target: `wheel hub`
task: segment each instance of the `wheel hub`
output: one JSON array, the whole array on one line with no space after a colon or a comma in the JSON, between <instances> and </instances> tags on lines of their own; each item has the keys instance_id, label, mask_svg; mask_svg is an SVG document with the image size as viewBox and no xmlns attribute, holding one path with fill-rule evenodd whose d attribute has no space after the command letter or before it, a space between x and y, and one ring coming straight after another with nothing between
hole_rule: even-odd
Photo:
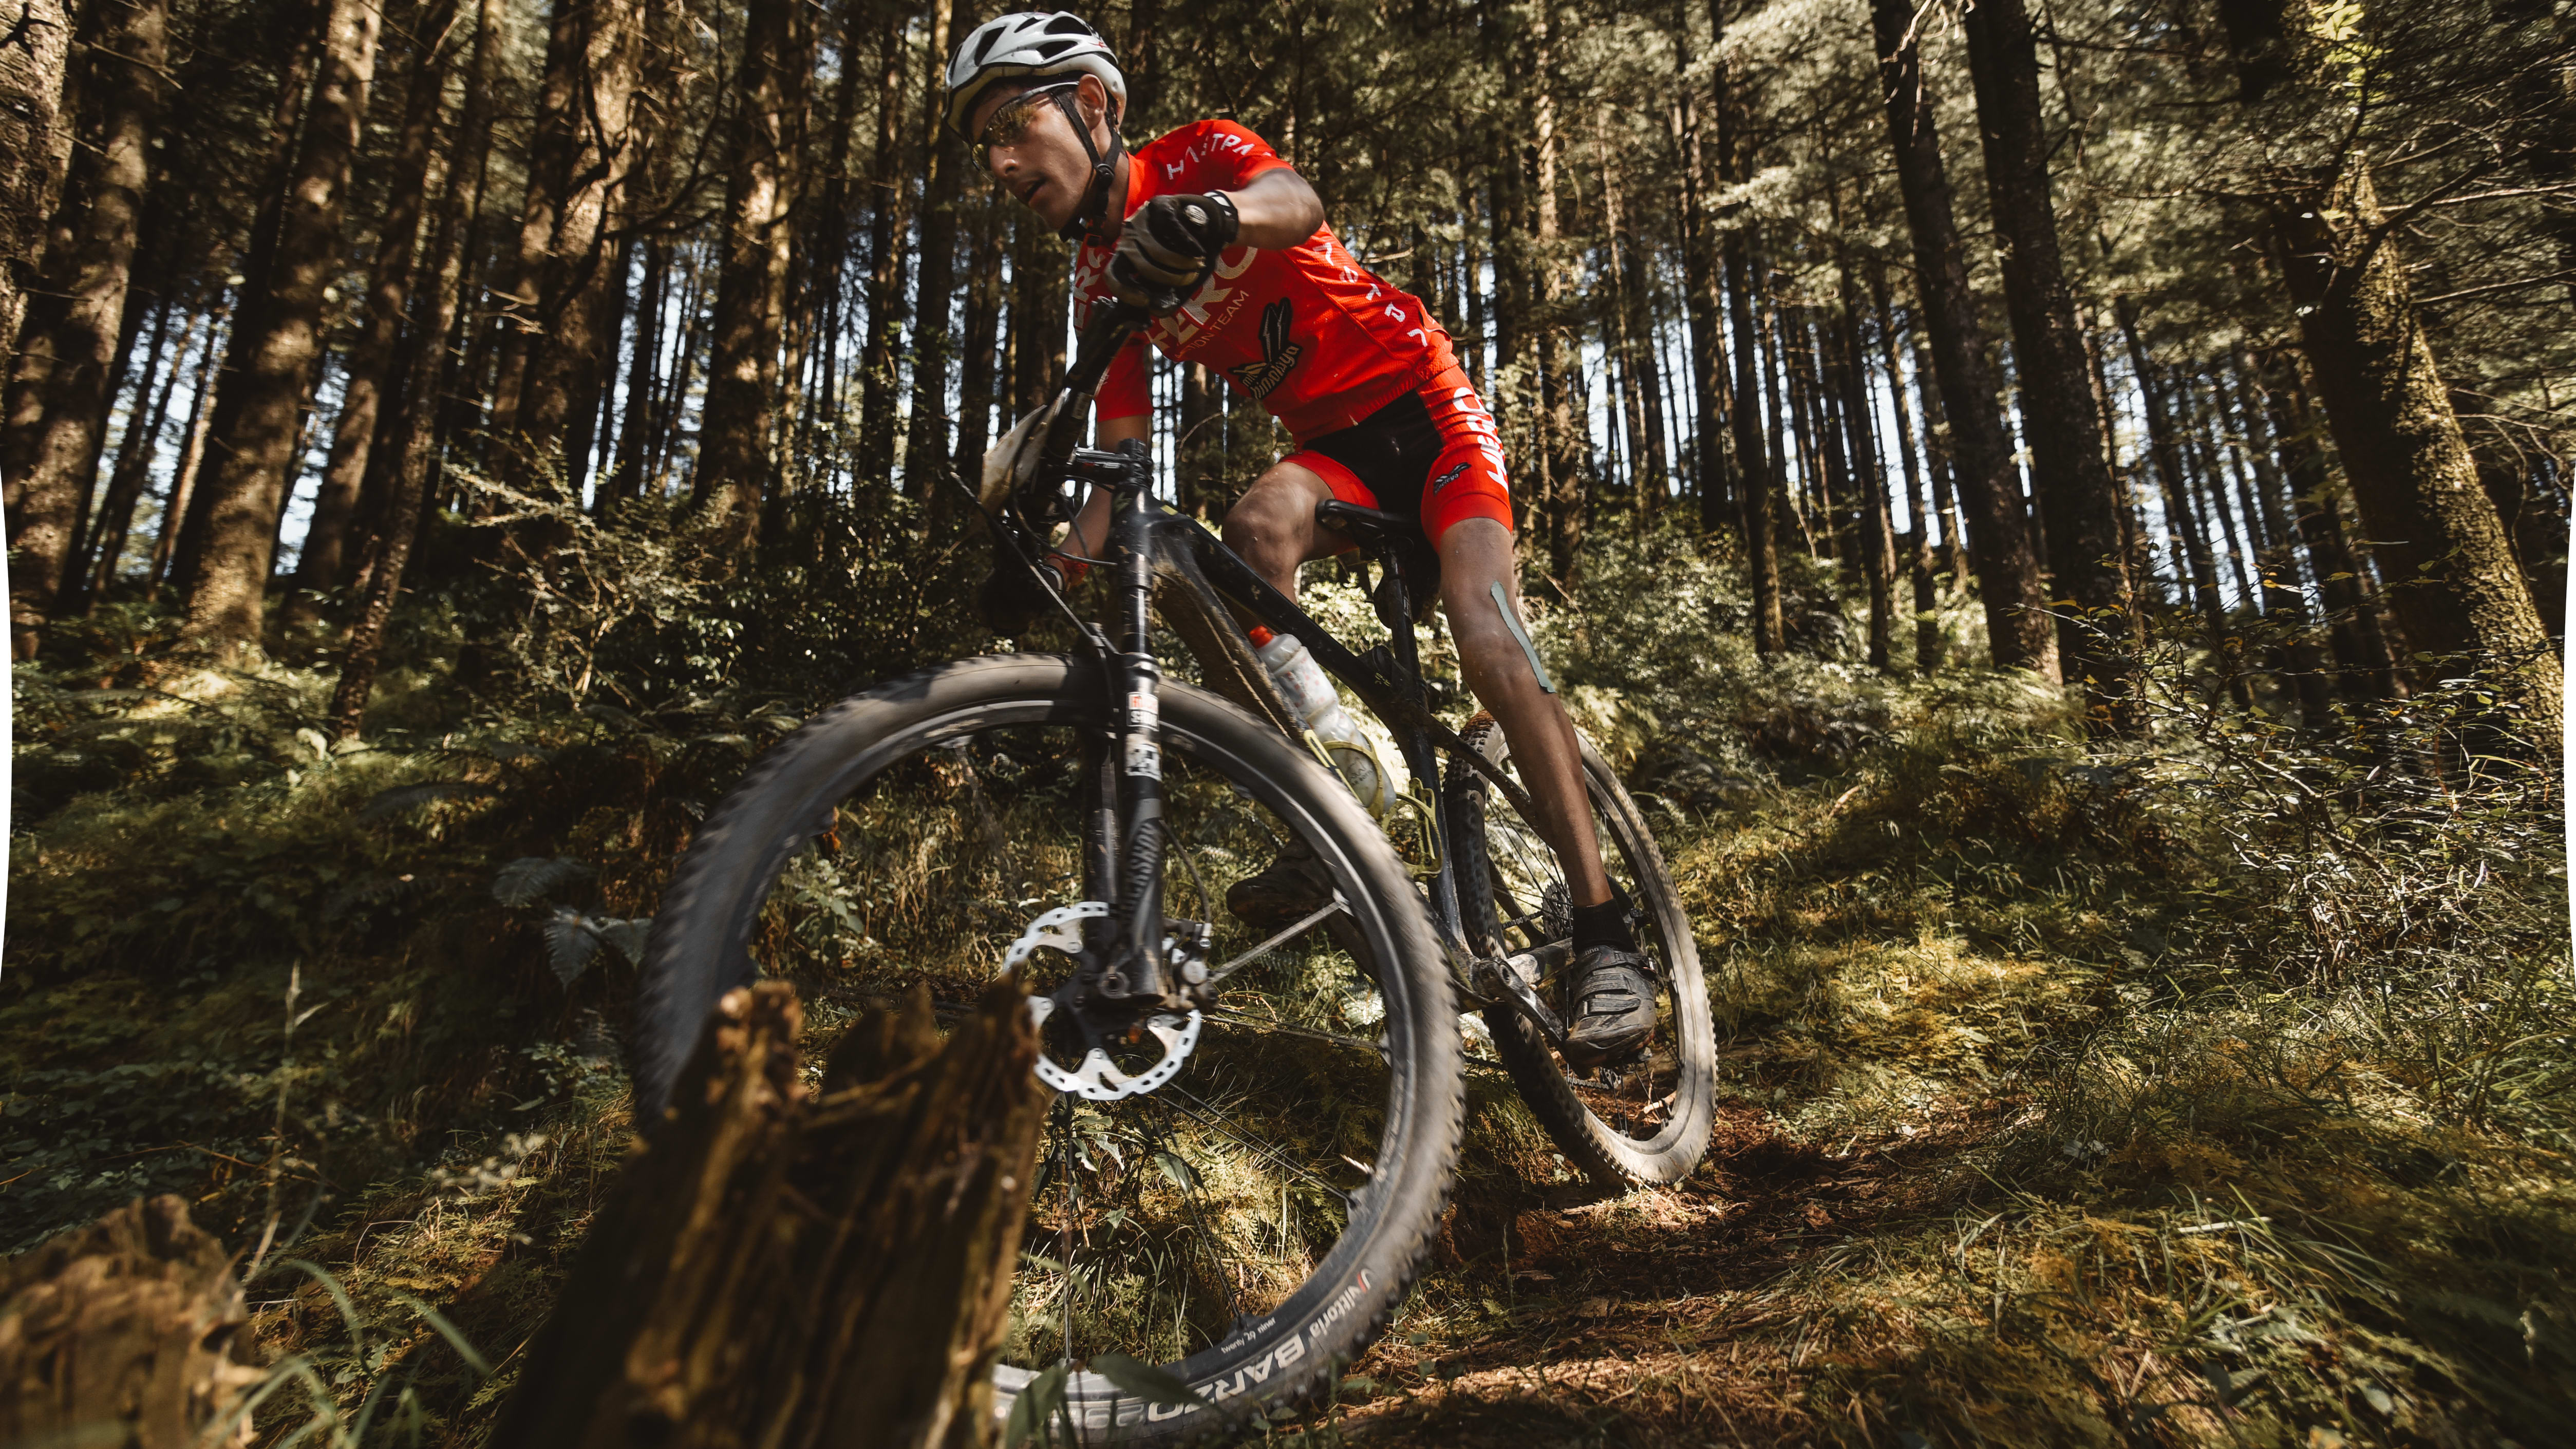
<instances>
[{"instance_id":1,"label":"wheel hub","mask_svg":"<svg viewBox=\"0 0 2576 1449\"><path fill-rule=\"evenodd\" d=\"M1149 1016L1141 1023L1142 1031L1161 1045L1161 1055L1150 1067L1131 1075L1121 1070L1098 1044L1089 1045L1079 1063L1068 1069L1048 1055L1043 1039L1044 1027L1059 1005L1053 995L1030 995L1030 1016L1043 1035L1035 1073L1055 1090L1105 1102L1152 1092L1175 1076L1200 1038L1202 1013L1193 1007L1184 1017L1163 1011ZM1105 902L1088 901L1051 909L1034 920L1007 952L1003 970L1017 969L1041 948L1078 959L1083 950L1080 922L1108 917L1110 909ZM1084 1021L1086 1038L1094 1035Z\"/></svg>"}]
</instances>

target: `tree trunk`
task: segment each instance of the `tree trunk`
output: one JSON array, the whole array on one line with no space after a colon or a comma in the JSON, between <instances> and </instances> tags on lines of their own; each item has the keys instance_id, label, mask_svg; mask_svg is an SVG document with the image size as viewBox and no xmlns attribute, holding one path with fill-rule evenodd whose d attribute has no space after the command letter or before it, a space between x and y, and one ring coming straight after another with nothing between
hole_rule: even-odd
<instances>
[{"instance_id":1,"label":"tree trunk","mask_svg":"<svg viewBox=\"0 0 2576 1449\"><path fill-rule=\"evenodd\" d=\"M118 1209L87 1228L70 1230L0 1267L0 1441L20 1446L94 1444L130 1449L211 1449L250 1444L254 1433L247 1415L227 1433L246 1388L263 1378L232 1256L220 1241L191 1223L184 1199L165 1194Z\"/></svg>"},{"instance_id":2,"label":"tree trunk","mask_svg":"<svg viewBox=\"0 0 2576 1449\"><path fill-rule=\"evenodd\" d=\"M398 138L389 173L386 205L371 271L364 324L346 356L342 399L333 438L281 623L290 629L319 619L319 596L346 583L351 570L351 537L377 434L389 366L407 306L437 124L442 107L456 0L429 0L414 17L414 60Z\"/></svg>"},{"instance_id":3,"label":"tree trunk","mask_svg":"<svg viewBox=\"0 0 2576 1449\"><path fill-rule=\"evenodd\" d=\"M721 1002L667 1118L600 1212L490 1442L498 1449L609 1449L644 1442L680 1449L746 1444L861 1444L906 1449L991 1443L994 1432L990 1372L1009 1322L1010 1291L1049 1093L1034 1077L1037 1042L1020 988L1004 980L942 1042L925 989L896 1012L873 1012L851 1028L826 1065L819 1091L803 1085L796 1055L802 1017L791 986L772 982L730 992Z\"/></svg>"},{"instance_id":4,"label":"tree trunk","mask_svg":"<svg viewBox=\"0 0 2576 1449\"><path fill-rule=\"evenodd\" d=\"M629 357L625 410L621 419L617 463L607 490L613 501L640 497L650 470L649 458L658 399L657 365L662 343L662 322L668 299L671 244L657 235L646 241L644 271L637 309L636 334Z\"/></svg>"},{"instance_id":5,"label":"tree trunk","mask_svg":"<svg viewBox=\"0 0 2576 1449\"><path fill-rule=\"evenodd\" d=\"M18 32L14 43L0 47L0 338L15 339L19 334L25 306L19 283L34 272L45 244L45 226L57 207L57 192L64 179L71 139L61 117L75 21L73 8L63 0L21 0L15 16L1 23ZM15 506L15 476L6 479L10 504Z\"/></svg>"},{"instance_id":6,"label":"tree trunk","mask_svg":"<svg viewBox=\"0 0 2576 1449\"><path fill-rule=\"evenodd\" d=\"M7 389L0 466L12 485L7 514L13 658L30 659L61 591L79 587L66 577L91 492L115 382L112 369L123 325L142 202L149 181L151 132L159 114L168 52L169 0L92 0L84 21L85 77L79 147L60 209L49 227L42 275L27 305Z\"/></svg>"},{"instance_id":7,"label":"tree trunk","mask_svg":"<svg viewBox=\"0 0 2576 1449\"><path fill-rule=\"evenodd\" d=\"M908 66L903 17L890 6L880 37L883 62L873 172L867 341L860 359L861 416L855 471L865 487L891 489L894 464L898 357L906 314L910 178L907 157L903 80ZM935 114L935 91L919 113L926 117ZM931 0L943 30L948 12Z\"/></svg>"},{"instance_id":8,"label":"tree trunk","mask_svg":"<svg viewBox=\"0 0 2576 1449\"><path fill-rule=\"evenodd\" d=\"M2230 372L2234 402L2242 421L2242 451L2253 476L2253 488L2262 513L2267 545L2261 562L2266 613L2280 642L2278 671L2288 679L2300 703L2302 723L2313 730L2324 726L2331 706L2332 678L2307 609L2292 525L2293 509L2264 412L2257 402L2253 381L2257 365L2249 348L2238 352Z\"/></svg>"},{"instance_id":9,"label":"tree trunk","mask_svg":"<svg viewBox=\"0 0 2576 1449\"><path fill-rule=\"evenodd\" d=\"M237 274L241 277L233 301L234 318L213 390L206 445L209 455L201 457L197 482L208 481L217 443L234 433L245 394L240 377L251 358L235 346L248 336L265 334L264 312L276 266L278 240L305 125L307 103L327 36L326 11L311 0L289 0L278 27L294 39L279 67L258 201ZM193 592L204 564L215 497L210 487L191 487L187 511L180 520L170 572L183 599Z\"/></svg>"},{"instance_id":10,"label":"tree trunk","mask_svg":"<svg viewBox=\"0 0 2576 1449\"><path fill-rule=\"evenodd\" d=\"M170 423L170 403L178 394L178 376L188 369L188 349L196 340L196 324L215 320L193 310L178 337L178 351L170 360L170 376L163 377L161 393L152 403L152 420L126 434L126 443L116 459L116 472L108 481L108 495L98 511L98 526L91 536L87 556L91 575L80 596L84 613L94 613L116 578L116 565L124 561L126 542L134 533L134 512L150 480L164 430ZM197 376L205 376L203 362Z\"/></svg>"},{"instance_id":11,"label":"tree trunk","mask_svg":"<svg viewBox=\"0 0 2576 1449\"><path fill-rule=\"evenodd\" d=\"M2163 371L2147 352L2137 324L2136 310L2130 298L2120 297L2114 309L2126 343L2147 424L2150 455L2159 484L2167 528L2180 547L2188 573L2187 586L2194 606L2203 619L2218 668L2233 688L2241 689L2241 668L2229 635L2214 556L2192 505L2178 431L2169 404Z\"/></svg>"},{"instance_id":12,"label":"tree trunk","mask_svg":"<svg viewBox=\"0 0 2576 1449\"><path fill-rule=\"evenodd\" d=\"M973 202L963 341L963 374L961 379L959 429L954 445L953 470L971 488L979 483L983 454L991 437L1001 302L1001 249L1003 242L1003 216L997 200L985 196ZM1175 475L1179 477L1179 456L1176 448ZM1183 427L1188 422L1184 408Z\"/></svg>"},{"instance_id":13,"label":"tree trunk","mask_svg":"<svg viewBox=\"0 0 2576 1449\"><path fill-rule=\"evenodd\" d=\"M632 111L641 37L635 0L554 0L527 166L519 234L501 297L503 341L488 427L500 445L516 450L520 464L561 463L567 489L577 490L581 481L559 453L580 380L596 372L603 319L598 315L610 218L634 159Z\"/></svg>"},{"instance_id":14,"label":"tree trunk","mask_svg":"<svg viewBox=\"0 0 2576 1449\"><path fill-rule=\"evenodd\" d=\"M1779 466L1777 412L1773 406L1768 447L1753 403L1760 390L1754 309L1757 282L1747 231L1753 220L1740 206L1732 217L1721 214L1720 252L1723 264L1728 313L1734 336L1734 404L1729 416L1737 465L1744 536L1753 604L1754 643L1758 654L1767 659L1785 647L1777 547L1782 473ZM1720 181L1740 184L1747 169L1733 60L1724 47L1724 4L1712 4L1713 44L1719 53L1714 74Z\"/></svg>"},{"instance_id":15,"label":"tree trunk","mask_svg":"<svg viewBox=\"0 0 2576 1449\"><path fill-rule=\"evenodd\" d=\"M380 13L364 0L333 0L326 16L320 70L280 221L275 264L257 306L246 304L230 355L242 359L233 378L241 401L228 429L219 428L209 447L213 473L202 485L207 523L203 559L189 594L185 636L213 647L227 660L259 644L276 524L294 463L306 391L321 345L322 292L335 274L350 163L358 142L376 57Z\"/></svg>"},{"instance_id":16,"label":"tree trunk","mask_svg":"<svg viewBox=\"0 0 2576 1449\"><path fill-rule=\"evenodd\" d=\"M143 596L146 603L156 600L161 586L172 576L176 547L190 509L195 482L200 472L211 415L211 400L217 386L219 360L229 343L223 324L231 298L220 294L207 318L207 338L192 387L191 410L180 457L164 500Z\"/></svg>"},{"instance_id":17,"label":"tree trunk","mask_svg":"<svg viewBox=\"0 0 2576 1449\"><path fill-rule=\"evenodd\" d=\"M1050 400L1064 368L1065 339L1069 320L1069 281L1062 243L1047 232L1031 213L1013 217L1016 234L1010 328L1013 354L1012 413L1014 420Z\"/></svg>"},{"instance_id":18,"label":"tree trunk","mask_svg":"<svg viewBox=\"0 0 2576 1449\"><path fill-rule=\"evenodd\" d=\"M903 465L906 494L927 504L946 487L941 475L950 462L948 383L955 336L952 321L961 178L968 161L964 148L940 121L943 94L934 87L924 116L924 202L919 228L920 253L915 300L912 391L913 399ZM933 53L945 56L949 37L971 29L975 18L966 0L956 0L943 22L934 28Z\"/></svg>"},{"instance_id":19,"label":"tree trunk","mask_svg":"<svg viewBox=\"0 0 2576 1449\"><path fill-rule=\"evenodd\" d=\"M83 571L79 576L66 578L58 609L59 614L94 611L98 597L116 577L116 568L131 530L133 515L149 476L199 316L191 311L165 377L161 368L170 313L180 305L174 300L164 300L130 412L125 435L94 525L74 557ZM156 376L161 379L157 394L152 386Z\"/></svg>"},{"instance_id":20,"label":"tree trunk","mask_svg":"<svg viewBox=\"0 0 2576 1449\"><path fill-rule=\"evenodd\" d=\"M1550 0L1532 10L1531 139L1535 157L1531 214L1531 250L1538 273L1537 339L1539 443L1545 466L1542 476L1544 535L1550 576L1567 589L1574 583L1586 524L1588 472L1588 426L1575 400L1580 390L1579 347L1566 323L1566 269L1559 254L1560 216L1557 192L1561 150L1556 101L1556 49Z\"/></svg>"},{"instance_id":21,"label":"tree trunk","mask_svg":"<svg viewBox=\"0 0 2576 1449\"><path fill-rule=\"evenodd\" d=\"M1916 632L1916 669L1925 676L1936 672L1943 652L1924 479L1911 410L1907 401L1893 306L1884 257L1871 256L1870 287L1878 329L1880 361L1887 376L1911 524L1907 546Z\"/></svg>"},{"instance_id":22,"label":"tree trunk","mask_svg":"<svg viewBox=\"0 0 2576 1449\"><path fill-rule=\"evenodd\" d=\"M2399 621L2413 649L2436 656L2469 656L2540 757L2555 757L2561 736L2561 668L2466 445L2417 314L2393 223L2381 212L2366 168L2356 157L2320 192L2276 211L2277 245L2319 395Z\"/></svg>"},{"instance_id":23,"label":"tree trunk","mask_svg":"<svg viewBox=\"0 0 2576 1449\"><path fill-rule=\"evenodd\" d=\"M492 129L490 89L498 70L502 41L498 0L478 0L475 41L433 249L425 275L430 288L418 325L404 338L404 370L412 378L389 447L395 468L376 555L343 652L341 670L328 711L335 738L358 738L378 667L383 638L423 517L444 393L450 334L455 330Z\"/></svg>"},{"instance_id":24,"label":"tree trunk","mask_svg":"<svg viewBox=\"0 0 2576 1449\"><path fill-rule=\"evenodd\" d=\"M2047 167L2051 143L2041 104L2033 24L2022 0L1980 0L1965 16L1991 212L2002 244L2001 262L2035 496L2047 541L2053 596L2071 602L2075 616L2057 627L2062 668L2068 681L2082 686L2088 730L2097 735L2135 735L2145 727L2131 680L2135 665L2128 646L2130 593L2121 541L2119 496L2107 462L2107 442L2090 389L2086 350L2064 271Z\"/></svg>"},{"instance_id":25,"label":"tree trunk","mask_svg":"<svg viewBox=\"0 0 2576 1449\"><path fill-rule=\"evenodd\" d=\"M2337 692L2361 704L2394 697L2398 687L2362 573L2365 564L2354 555L2342 526L2332 478L2291 356L2275 350L2262 367L2258 377L2267 421L2291 505L2293 522L2309 554L2328 628L2328 646L2337 666Z\"/></svg>"},{"instance_id":26,"label":"tree trunk","mask_svg":"<svg viewBox=\"0 0 2576 1449\"><path fill-rule=\"evenodd\" d=\"M1702 533L1713 533L1737 518L1727 493L1718 395L1725 359L1718 304L1718 265L1711 225L1703 210L1703 198L1718 189L1708 185L1695 100L1685 88L1678 97L1680 166L1681 234L1678 243L1683 280L1683 309L1688 332L1695 423L1688 441L1698 503L1698 526ZM1685 85L1691 61L1689 15L1677 3L1673 29L1676 86ZM1719 164L1723 166L1727 123L1720 119ZM1712 21L1722 26L1719 4L1711 3ZM1723 107L1724 82L1720 79L1714 103Z\"/></svg>"},{"instance_id":27,"label":"tree trunk","mask_svg":"<svg viewBox=\"0 0 2576 1449\"><path fill-rule=\"evenodd\" d=\"M762 494L772 470L769 444L792 238L792 165L799 139L807 49L796 0L754 0L745 8L746 23L728 162L718 287L711 328L713 343L692 505L714 529L719 548L732 561L746 556L760 524Z\"/></svg>"},{"instance_id":28,"label":"tree trunk","mask_svg":"<svg viewBox=\"0 0 2576 1449\"><path fill-rule=\"evenodd\" d=\"M1973 520L1972 546L1995 664L2005 668L2026 668L2053 683L2060 679L2055 636L1998 409L1998 392L1969 283L1918 46L1912 33L1915 11L1905 0L1871 0L1890 138L1917 265L1918 285L1948 425L1950 467L1958 494Z\"/></svg>"},{"instance_id":29,"label":"tree trunk","mask_svg":"<svg viewBox=\"0 0 2576 1449\"><path fill-rule=\"evenodd\" d=\"M1860 298L1846 246L1836 246L1840 309L1836 356L1845 425L1849 441L1853 487L1851 501L1860 513L1859 560L1867 578L1870 603L1868 659L1872 669L1892 672L1895 556L1885 471L1878 447L1861 329Z\"/></svg>"}]
</instances>

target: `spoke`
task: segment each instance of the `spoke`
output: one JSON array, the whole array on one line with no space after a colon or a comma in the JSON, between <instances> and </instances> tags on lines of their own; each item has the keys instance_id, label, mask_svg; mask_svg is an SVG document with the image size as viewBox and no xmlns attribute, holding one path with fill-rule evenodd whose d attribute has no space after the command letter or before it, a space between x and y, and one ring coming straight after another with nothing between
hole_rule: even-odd
<instances>
[{"instance_id":1,"label":"spoke","mask_svg":"<svg viewBox=\"0 0 2576 1449\"><path fill-rule=\"evenodd\" d=\"M1382 1045L1376 1041L1299 1026L1275 1020L1264 1020L1232 1009L1219 1007L1205 1014L1207 1020L1224 1025L1238 1025L1264 1032L1292 1036L1331 1043L1365 1051L1373 1055L1382 1055Z\"/></svg>"},{"instance_id":2,"label":"spoke","mask_svg":"<svg viewBox=\"0 0 2576 1449\"><path fill-rule=\"evenodd\" d=\"M1211 973L1206 984L1213 985L1223 980L1250 962L1299 935L1335 912L1348 910L1337 894L1335 899L1297 922L1272 935Z\"/></svg>"},{"instance_id":3,"label":"spoke","mask_svg":"<svg viewBox=\"0 0 2576 1449\"><path fill-rule=\"evenodd\" d=\"M1180 1185L1186 1206L1215 1276L1225 1296L1225 1306L1231 1318L1241 1317L1240 1299L1236 1284L1223 1255L1218 1252L1216 1235L1208 1227L1203 1195L1198 1188L1202 1175L1178 1150L1178 1143L1168 1129L1173 1110L1167 1101L1149 1100L1148 1104L1161 1114L1161 1124L1148 1126L1145 1136L1149 1149L1165 1152L1181 1162L1190 1179Z\"/></svg>"},{"instance_id":4,"label":"spoke","mask_svg":"<svg viewBox=\"0 0 2576 1449\"><path fill-rule=\"evenodd\" d=\"M1189 1105L1166 1104L1168 1108L1199 1122L1251 1151L1263 1156L1282 1169L1330 1192L1348 1204L1353 1195L1308 1168L1287 1158L1279 1148L1263 1140L1252 1137L1224 1119L1216 1107L1176 1086L1167 1086L1163 1092L1185 1100Z\"/></svg>"}]
</instances>

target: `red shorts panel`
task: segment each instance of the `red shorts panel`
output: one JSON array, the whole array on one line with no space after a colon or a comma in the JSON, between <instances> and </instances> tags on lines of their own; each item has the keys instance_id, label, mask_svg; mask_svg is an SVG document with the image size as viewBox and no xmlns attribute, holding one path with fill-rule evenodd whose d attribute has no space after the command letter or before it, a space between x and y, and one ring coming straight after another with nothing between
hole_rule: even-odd
<instances>
[{"instance_id":1,"label":"red shorts panel","mask_svg":"<svg viewBox=\"0 0 2576 1449\"><path fill-rule=\"evenodd\" d=\"M1467 518L1491 518L1510 531L1513 519L1504 458L1493 421L1462 368L1447 368L1419 391L1439 439L1439 451L1425 471L1418 500L1382 501L1348 464L1321 452L1305 448L1284 458L1323 477L1337 499L1352 504L1403 513L1418 511L1402 504L1416 501L1423 534L1436 546L1448 529Z\"/></svg>"}]
</instances>

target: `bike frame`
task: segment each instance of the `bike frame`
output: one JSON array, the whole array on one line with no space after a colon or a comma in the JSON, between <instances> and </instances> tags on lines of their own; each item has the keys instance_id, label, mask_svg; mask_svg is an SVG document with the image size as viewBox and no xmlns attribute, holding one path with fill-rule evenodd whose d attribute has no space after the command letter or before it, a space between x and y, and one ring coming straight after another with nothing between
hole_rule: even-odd
<instances>
[{"instance_id":1,"label":"bike frame","mask_svg":"<svg viewBox=\"0 0 2576 1449\"><path fill-rule=\"evenodd\" d=\"M1115 570L1112 619L1118 638L1064 608L1103 667L1105 732L1097 764L1097 803L1086 826L1086 870L1096 897L1111 904L1101 986L1110 998L1177 1000L1165 940L1160 863L1164 825L1158 712L1163 675L1150 640L1150 617L1158 562L1182 554L1196 567L1175 571L1195 589L1203 583L1216 627L1242 632L1241 615L1300 640L1328 674L1349 686L1392 732L1408 767L1427 793L1437 866L1426 878L1432 923L1461 992L1478 1004L1510 1003L1559 1044L1565 1029L1534 990L1538 961L1478 957L1464 930L1453 871L1455 827L1438 771L1442 751L1484 775L1529 821L1538 818L1527 792L1434 715L1420 667L1410 582L1398 552L1387 553L1371 597L1392 641L1356 654L1199 524L1153 498L1150 462L1141 441L1104 451L1076 445L1097 386L1111 358L1147 317L1141 309L1109 305L1084 333L1048 431L1032 485L1058 506L1067 481L1106 490L1112 504L1106 560ZM1055 571L1037 566L1044 531L1016 509L1000 534L1050 586Z\"/></svg>"}]
</instances>

